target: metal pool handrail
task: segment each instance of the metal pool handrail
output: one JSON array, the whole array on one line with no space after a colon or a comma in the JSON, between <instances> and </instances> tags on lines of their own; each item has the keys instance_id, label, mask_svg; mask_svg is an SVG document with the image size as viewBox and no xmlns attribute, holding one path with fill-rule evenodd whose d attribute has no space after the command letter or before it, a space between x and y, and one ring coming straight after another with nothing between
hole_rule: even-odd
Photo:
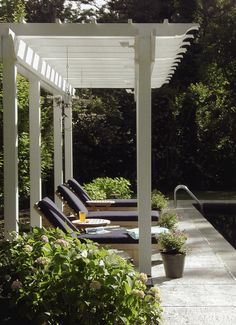
<instances>
[{"instance_id":1,"label":"metal pool handrail","mask_svg":"<svg viewBox=\"0 0 236 325\"><path fill-rule=\"evenodd\" d=\"M182 189L186 191L200 206L201 208L201 204L197 197L190 191L186 185L181 185L181 184L177 186L176 186L174 190L174 206L176 209L177 205L177 191L180 189Z\"/></svg>"}]
</instances>

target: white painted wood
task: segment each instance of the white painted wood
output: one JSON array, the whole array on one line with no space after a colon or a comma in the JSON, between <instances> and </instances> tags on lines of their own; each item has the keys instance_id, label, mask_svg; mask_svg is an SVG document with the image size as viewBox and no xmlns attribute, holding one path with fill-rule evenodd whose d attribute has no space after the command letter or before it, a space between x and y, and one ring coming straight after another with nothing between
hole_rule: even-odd
<instances>
[{"instance_id":1,"label":"white painted wood","mask_svg":"<svg viewBox=\"0 0 236 325\"><path fill-rule=\"evenodd\" d=\"M65 93L63 91L59 92L60 91L53 86L53 85L48 83L41 78L40 79L40 75L38 75L35 73L33 73L27 69L28 68L21 65L20 64L18 60L17 69L18 73L19 73L28 79L33 75L39 79L40 81L41 88L46 89L48 93L52 93L56 91L57 92L61 94L61 95Z\"/></svg>"},{"instance_id":2,"label":"white painted wood","mask_svg":"<svg viewBox=\"0 0 236 325\"><path fill-rule=\"evenodd\" d=\"M1 24L0 34L8 33L10 28L12 35L15 35L15 45L18 56L18 61L22 66L38 75L45 84L55 89L59 93L65 91L64 82L60 83L58 76L60 76L61 80L66 80L66 72L67 48L69 51L69 76L68 80L72 87L77 88L135 88L134 69L135 69L134 44L136 35L142 33L149 33L153 35L152 62L153 60L152 88L160 88L164 83L168 83L171 76L170 72L177 58L180 58L180 53L185 53L188 45L187 39L193 38L193 35L187 33L192 30L198 29L198 24L170 24L166 21L162 24L135 24L131 23L125 24L121 23L117 24L30 24Z\"/></svg>"},{"instance_id":3,"label":"white painted wood","mask_svg":"<svg viewBox=\"0 0 236 325\"><path fill-rule=\"evenodd\" d=\"M134 36L141 31L154 31L157 36L169 36L182 35L192 30L200 28L198 24L188 23L185 24L181 23L169 23L166 21L163 23L131 23L133 24L122 23L78 24L62 23L64 24L50 23L29 23L25 24L17 23L3 23L2 25L1 34L4 34L10 28L18 35L23 35L24 39L33 38L39 38L43 35L45 39L47 38L58 37L58 35L65 37L107 37L105 38L116 37Z\"/></svg>"},{"instance_id":4,"label":"white painted wood","mask_svg":"<svg viewBox=\"0 0 236 325\"><path fill-rule=\"evenodd\" d=\"M43 59L42 59L37 51L37 48L36 51L30 47L23 39L17 40L19 39L15 39L15 47L17 55L17 58L19 63L27 68L45 82L51 86L59 92L62 92L66 89L63 89L63 82L60 86L57 81L56 83L55 76L54 78L50 78L50 73L48 76L47 71L52 71L52 66ZM65 77L64 79L62 75L61 77L65 82Z\"/></svg>"},{"instance_id":5,"label":"white painted wood","mask_svg":"<svg viewBox=\"0 0 236 325\"><path fill-rule=\"evenodd\" d=\"M10 35L9 37L2 38L3 71L3 123L4 167L4 218L5 238L10 238L9 232L14 231L18 232L19 211L18 192L18 121L17 98L17 90L16 79L17 71L13 45Z\"/></svg>"},{"instance_id":6,"label":"white painted wood","mask_svg":"<svg viewBox=\"0 0 236 325\"><path fill-rule=\"evenodd\" d=\"M152 49L151 44L151 34L142 34L137 37L136 48L138 61L137 64L137 100L136 104L137 108L137 182L138 204L139 243L139 270L151 276L151 53Z\"/></svg>"},{"instance_id":7,"label":"white painted wood","mask_svg":"<svg viewBox=\"0 0 236 325\"><path fill-rule=\"evenodd\" d=\"M65 109L64 128L64 150L65 170L65 180L67 181L68 179L73 177L73 152L72 133L73 126L72 123L72 107L70 103Z\"/></svg>"},{"instance_id":8,"label":"white painted wood","mask_svg":"<svg viewBox=\"0 0 236 325\"><path fill-rule=\"evenodd\" d=\"M41 176L41 121L40 95L40 81L34 77L29 78L29 108L30 140L30 221L31 227L42 227L42 219L39 215L34 208L34 204L40 200L41 200L42 191Z\"/></svg>"},{"instance_id":9,"label":"white painted wood","mask_svg":"<svg viewBox=\"0 0 236 325\"><path fill-rule=\"evenodd\" d=\"M53 114L54 136L54 193L56 190L58 185L61 185L63 182L63 150L62 129L62 113L61 108L58 104L56 99L54 99L53 102ZM55 202L57 206L61 209L62 209L62 203L60 199L55 194L54 197Z\"/></svg>"}]
</instances>

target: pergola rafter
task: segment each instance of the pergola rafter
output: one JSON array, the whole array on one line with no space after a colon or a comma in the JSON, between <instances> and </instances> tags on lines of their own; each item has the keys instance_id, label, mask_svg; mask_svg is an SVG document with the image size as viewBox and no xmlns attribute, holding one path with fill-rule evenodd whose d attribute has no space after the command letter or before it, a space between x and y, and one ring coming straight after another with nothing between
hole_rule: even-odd
<instances>
[{"instance_id":1,"label":"pergola rafter","mask_svg":"<svg viewBox=\"0 0 236 325\"><path fill-rule=\"evenodd\" d=\"M1 45L1 59L4 65L3 76L4 98L4 180L6 184L4 188L5 224L6 232L18 229L18 200L17 135L16 68L30 80L30 125L31 205L41 198L40 151L40 114L39 91L42 86L56 94L73 93L75 88L129 88L134 89L137 106L137 184L140 237L139 253L140 257L140 270L149 274L151 270L151 219L147 218L151 210L151 89L160 87L164 84L169 82L186 50L186 46L190 44L188 40L194 36L188 33L199 28L197 24L169 24L167 20L162 24L133 24L130 20L128 24L63 24L59 23L49 24L0 24ZM62 167L61 120L60 111L54 102L54 112L55 186L63 182ZM67 106L65 136L66 141L65 150L65 172L66 178L72 176L72 112ZM32 226L41 224L35 216L31 216L31 222Z\"/></svg>"}]
</instances>

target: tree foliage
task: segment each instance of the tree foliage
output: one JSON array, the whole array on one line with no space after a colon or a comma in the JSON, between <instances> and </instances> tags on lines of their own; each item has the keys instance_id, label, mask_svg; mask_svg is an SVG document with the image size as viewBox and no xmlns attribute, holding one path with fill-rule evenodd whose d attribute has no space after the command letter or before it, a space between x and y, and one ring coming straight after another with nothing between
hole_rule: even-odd
<instances>
[{"instance_id":1,"label":"tree foliage","mask_svg":"<svg viewBox=\"0 0 236 325\"><path fill-rule=\"evenodd\" d=\"M132 94L126 94L125 90L110 90L109 92L101 89L93 91L89 90L78 92L80 99L74 106L73 117L74 123L73 127L74 131L73 135L74 139L74 160L76 163L74 167L75 177L81 179L81 174L83 174L83 182L87 182L92 180L92 178L109 176L111 177L122 176L129 179L131 175L132 181L135 177L135 161L136 157L135 140L135 108ZM91 176L91 169L93 172Z\"/></svg>"},{"instance_id":2,"label":"tree foliage","mask_svg":"<svg viewBox=\"0 0 236 325\"><path fill-rule=\"evenodd\" d=\"M166 18L175 23L199 22L201 26L200 30L176 72L170 84L152 92L153 124L153 186L169 192L178 183L186 183L194 189L233 189L236 184L235 180L231 176L235 168L234 150L235 138L232 127L235 121L235 86L236 74L235 56L236 40L235 30L236 6L235 1L229 0L221 1L217 0L205 1L198 0L192 1L183 0L157 1L150 0L142 1L110 0L104 9L99 21L120 21L127 22L127 19L132 18L133 22L161 22Z\"/></svg>"},{"instance_id":3,"label":"tree foliage","mask_svg":"<svg viewBox=\"0 0 236 325\"><path fill-rule=\"evenodd\" d=\"M200 29L169 84L152 91L152 142L153 188L158 188L166 193L171 190L179 183L185 183L193 189L220 189L231 190L235 189L236 181L233 176L236 167L235 140L234 132L236 103L235 87L236 83L236 4L234 0L164 0L109 0L100 6L93 0L70 1L56 0L9 1L1 0L0 15L0 22L19 21L23 18L30 22L54 22L57 17L66 22L88 22L95 18L100 22L126 22L131 18L135 23L162 22L165 18L174 23L188 23L194 21L200 23ZM135 104L133 95L117 89L111 90L95 89L97 90L78 90L79 100L73 102L74 176L82 182L88 182L97 177L124 177L131 180L133 190L136 191L136 135ZM20 190L23 196L27 198L29 191L28 149L29 145L28 130L28 84L21 76L20 78L18 95L19 115L19 142ZM42 91L42 131L43 135L42 154L43 172L44 178L53 179L52 170L53 145L52 141L52 114L51 105ZM2 87L0 83L0 113L2 116ZM1 180L2 182L2 149L0 149ZM83 9L82 4L92 4L92 7ZM2 118L0 118L0 127L2 131Z\"/></svg>"}]
</instances>

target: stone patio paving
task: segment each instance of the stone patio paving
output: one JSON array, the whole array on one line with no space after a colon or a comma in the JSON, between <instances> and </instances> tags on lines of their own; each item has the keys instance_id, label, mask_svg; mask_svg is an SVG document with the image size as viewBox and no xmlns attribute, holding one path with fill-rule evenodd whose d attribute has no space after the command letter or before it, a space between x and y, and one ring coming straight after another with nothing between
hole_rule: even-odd
<instances>
[{"instance_id":1,"label":"stone patio paving","mask_svg":"<svg viewBox=\"0 0 236 325\"><path fill-rule=\"evenodd\" d=\"M178 201L178 208L176 211L181 217L180 228L185 230L189 234L188 245L188 253L186 258L184 278L178 279L167 279L165 276L160 254L155 255L152 269L153 283L158 285L161 291L162 300L162 304L164 308L164 320L163 325L182 325L186 324L193 325L236 325L236 251L211 225L195 208L192 208L192 201L186 200L184 201Z\"/></svg>"}]
</instances>

